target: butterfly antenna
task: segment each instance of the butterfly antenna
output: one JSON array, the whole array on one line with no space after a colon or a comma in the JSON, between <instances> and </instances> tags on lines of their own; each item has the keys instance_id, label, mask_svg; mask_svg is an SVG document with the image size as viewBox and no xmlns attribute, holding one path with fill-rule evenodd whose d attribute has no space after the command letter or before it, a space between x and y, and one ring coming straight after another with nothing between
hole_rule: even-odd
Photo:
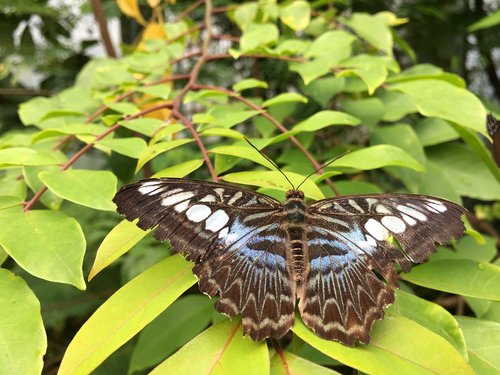
<instances>
[{"instance_id":1,"label":"butterfly antenna","mask_svg":"<svg viewBox=\"0 0 500 375\"><path fill-rule=\"evenodd\" d=\"M279 167L275 162L259 150L248 138L244 136L245 141L253 148L262 156L269 162L273 165L278 172L281 173L291 186L293 190L294 189L295 191L295 188L291 181L290 180L286 175Z\"/></svg>"},{"instance_id":2,"label":"butterfly antenna","mask_svg":"<svg viewBox=\"0 0 500 375\"><path fill-rule=\"evenodd\" d=\"M321 166L314 171L312 172L304 178L304 180L298 185L296 189L298 190L301 185L309 178L320 170L327 167L335 161L341 158L347 154L351 152L351 150L348 150L343 153L335 157L331 160Z\"/></svg>"}]
</instances>

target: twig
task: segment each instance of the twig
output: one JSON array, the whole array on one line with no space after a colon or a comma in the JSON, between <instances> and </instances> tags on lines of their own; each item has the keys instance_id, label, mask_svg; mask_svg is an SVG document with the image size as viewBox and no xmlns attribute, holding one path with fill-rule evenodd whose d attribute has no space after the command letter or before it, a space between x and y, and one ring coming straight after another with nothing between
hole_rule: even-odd
<instances>
[{"instance_id":1,"label":"twig","mask_svg":"<svg viewBox=\"0 0 500 375\"><path fill-rule=\"evenodd\" d=\"M97 142L118 129L122 125L118 124L115 124L102 133L96 136L94 140L83 147L76 153L65 163L61 167L61 171L65 171L77 161L80 157L94 146L96 142ZM161 109L171 107L171 103L162 103L162 104L148 108L140 112L125 118L124 121L128 121L145 115L149 113L154 112ZM29 211L33 206L47 190L47 186L44 186L34 195L32 199L25 203L23 210L25 212Z\"/></svg>"},{"instance_id":2,"label":"twig","mask_svg":"<svg viewBox=\"0 0 500 375\"><path fill-rule=\"evenodd\" d=\"M217 175L209 157L206 149L201 139L194 128L193 124L185 117L180 112L182 101L187 92L195 85L203 65L207 62L208 50L210 45L212 34L212 4L211 0L205 0L205 14L204 21L206 33L201 50L196 52L200 57L191 71L189 80L185 86L180 91L173 101L172 115L182 121L194 137L203 156L213 180L217 182L218 178Z\"/></svg>"},{"instance_id":3,"label":"twig","mask_svg":"<svg viewBox=\"0 0 500 375\"><path fill-rule=\"evenodd\" d=\"M106 19L101 0L91 0L91 5L93 10L94 16L98 24L102 40L106 51L108 56L115 58L117 57L116 51L115 51L108 31Z\"/></svg>"},{"instance_id":4,"label":"twig","mask_svg":"<svg viewBox=\"0 0 500 375\"><path fill-rule=\"evenodd\" d=\"M181 113L174 109L172 111L172 116L180 120L192 134L201 152L206 163L213 181L218 181L218 177L213 166L211 162L207 151L200 137L194 128L193 124L185 117Z\"/></svg>"},{"instance_id":5,"label":"twig","mask_svg":"<svg viewBox=\"0 0 500 375\"><path fill-rule=\"evenodd\" d=\"M202 23L199 23L193 27L190 28L184 32L174 37L175 38L168 39L168 43L172 43L182 38L183 37L200 30L205 27L205 25L202 21Z\"/></svg>"},{"instance_id":6,"label":"twig","mask_svg":"<svg viewBox=\"0 0 500 375\"><path fill-rule=\"evenodd\" d=\"M195 2L187 8L181 13L176 17L177 21L181 20L183 19L204 2L204 0L199 0Z\"/></svg>"},{"instance_id":7,"label":"twig","mask_svg":"<svg viewBox=\"0 0 500 375\"><path fill-rule=\"evenodd\" d=\"M274 349L275 349L278 356L283 365L285 372L286 375L291 375L290 369L288 363L288 362L285 357L284 354L283 350L280 345L276 339L271 339Z\"/></svg>"},{"instance_id":8,"label":"twig","mask_svg":"<svg viewBox=\"0 0 500 375\"><path fill-rule=\"evenodd\" d=\"M245 98L240 95L236 92L231 90L216 86L208 85L194 85L191 89L196 90L205 89L218 91L226 94L240 101L249 107L257 111L264 117L274 124L282 133L288 133L288 129L285 127L262 107L257 105ZM316 160L298 140L293 136L288 137L294 145L299 149L310 162L319 173L324 173L320 165ZM332 190L336 196L341 196L337 190L330 179L326 178L325 181Z\"/></svg>"}]
</instances>

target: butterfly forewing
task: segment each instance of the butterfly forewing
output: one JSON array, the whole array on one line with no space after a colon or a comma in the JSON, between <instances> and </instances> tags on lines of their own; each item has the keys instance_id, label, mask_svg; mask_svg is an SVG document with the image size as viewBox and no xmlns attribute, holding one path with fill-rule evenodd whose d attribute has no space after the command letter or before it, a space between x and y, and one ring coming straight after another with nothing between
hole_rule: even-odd
<instances>
[{"instance_id":1,"label":"butterfly forewing","mask_svg":"<svg viewBox=\"0 0 500 375\"><path fill-rule=\"evenodd\" d=\"M212 297L219 291L220 298L216 305L217 310L231 317L241 312L243 319L244 331L257 341L269 337L281 337L292 327L294 318L295 288L286 268L286 249L283 237L281 204L270 197L223 184L181 179L148 179L123 187L114 199L120 213L130 220L139 219L138 226L143 229L155 228L154 237L160 240L170 239L173 251L178 252L197 263L193 271L199 279L200 290Z\"/></svg>"},{"instance_id":2,"label":"butterfly forewing","mask_svg":"<svg viewBox=\"0 0 500 375\"><path fill-rule=\"evenodd\" d=\"M340 341L350 346L356 341L367 343L369 339L368 333L374 320L383 317L383 308L394 301L393 287L398 286L393 264L398 263L405 270L409 270L411 262L420 263L435 250L435 243L443 243L462 234L464 230L461 216L465 209L450 202L426 196L395 194L385 195L355 196L323 200L310 204L307 219L308 233L309 273L305 283L298 288L299 307L305 323L321 337ZM379 274L387 283L375 275ZM392 236L398 243L391 242Z\"/></svg>"}]
</instances>

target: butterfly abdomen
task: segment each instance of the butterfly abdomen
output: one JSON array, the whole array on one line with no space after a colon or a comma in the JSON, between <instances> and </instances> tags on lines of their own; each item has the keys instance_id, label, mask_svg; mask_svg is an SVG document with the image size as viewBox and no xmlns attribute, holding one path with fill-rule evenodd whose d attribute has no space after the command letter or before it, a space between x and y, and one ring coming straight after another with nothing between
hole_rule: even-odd
<instances>
[{"instance_id":1,"label":"butterfly abdomen","mask_svg":"<svg viewBox=\"0 0 500 375\"><path fill-rule=\"evenodd\" d=\"M306 210L306 206L302 197L291 197L285 202L284 207L286 213L287 221L286 229L287 235L287 261L290 272L296 284L298 285L302 284L305 278L306 262L306 252L307 254L304 221Z\"/></svg>"}]
</instances>

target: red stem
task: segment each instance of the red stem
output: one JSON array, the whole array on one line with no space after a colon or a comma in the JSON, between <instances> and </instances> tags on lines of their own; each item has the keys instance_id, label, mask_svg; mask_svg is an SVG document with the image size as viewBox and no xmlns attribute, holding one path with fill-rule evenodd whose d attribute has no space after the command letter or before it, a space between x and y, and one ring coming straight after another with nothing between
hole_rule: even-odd
<instances>
[{"instance_id":1,"label":"red stem","mask_svg":"<svg viewBox=\"0 0 500 375\"><path fill-rule=\"evenodd\" d=\"M94 140L83 147L76 153L65 163L61 166L61 170L65 171L77 161L80 157L94 146L96 142L97 142L118 129L122 125L116 124L111 127L102 133L96 136ZM171 107L171 103L162 103L162 104L152 107L146 109L136 114L126 117L123 121L128 121L145 115L149 113L154 112L161 109ZM22 211L26 212L30 210L33 206L47 190L47 186L45 186L37 192L30 201L26 202Z\"/></svg>"},{"instance_id":2,"label":"red stem","mask_svg":"<svg viewBox=\"0 0 500 375\"><path fill-rule=\"evenodd\" d=\"M204 159L206 163L213 181L218 181L218 177L212 164L207 151L200 137L194 128L193 124L184 116L179 112L173 108L172 112L172 116L178 119L183 122L186 127L190 131L199 147Z\"/></svg>"}]
</instances>

